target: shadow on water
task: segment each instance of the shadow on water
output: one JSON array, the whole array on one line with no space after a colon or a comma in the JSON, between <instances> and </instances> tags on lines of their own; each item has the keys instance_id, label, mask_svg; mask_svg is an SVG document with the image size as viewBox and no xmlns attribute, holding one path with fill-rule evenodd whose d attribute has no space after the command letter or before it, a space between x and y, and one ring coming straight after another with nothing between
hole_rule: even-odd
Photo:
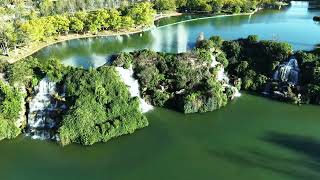
<instances>
[{"instance_id":1,"label":"shadow on water","mask_svg":"<svg viewBox=\"0 0 320 180\"><path fill-rule=\"evenodd\" d=\"M267 136L263 138L264 141L283 147L304 155L320 163L320 140L316 140L315 138L311 137L295 135L272 132L267 135ZM319 167L318 171L319 169L320 171L320 165Z\"/></svg>"},{"instance_id":2,"label":"shadow on water","mask_svg":"<svg viewBox=\"0 0 320 180\"><path fill-rule=\"evenodd\" d=\"M259 168L264 169L271 172L281 174L290 178L290 179L309 180L320 180L320 140L317 140L311 137L294 135L274 132L270 132L264 137L260 139L269 145L278 146L278 148L272 146L272 149L264 148L246 148L234 150L222 150L210 149L209 153L217 157L225 160L231 163L237 164L243 167L252 168ZM281 151L277 151L280 146ZM285 153L281 152L285 149ZM288 153L288 149L291 153Z\"/></svg>"}]
</instances>

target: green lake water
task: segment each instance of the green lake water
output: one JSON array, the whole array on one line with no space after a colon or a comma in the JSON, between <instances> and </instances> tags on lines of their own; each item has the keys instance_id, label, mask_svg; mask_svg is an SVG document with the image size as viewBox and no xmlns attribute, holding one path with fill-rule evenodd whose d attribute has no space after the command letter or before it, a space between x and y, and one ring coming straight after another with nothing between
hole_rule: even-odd
<instances>
[{"instance_id":1,"label":"green lake water","mask_svg":"<svg viewBox=\"0 0 320 180\"><path fill-rule=\"evenodd\" d=\"M224 108L208 113L187 115L166 109L157 108L146 114L150 123L148 127L137 131L133 134L114 139L106 143L102 143L87 147L76 145L61 147L53 142L33 140L23 135L14 140L0 141L0 180L55 180L59 179L76 180L161 180L165 179L188 180L320 180L320 107L307 105L299 106L287 104L244 93L241 97L233 101ZM283 41L291 42L296 49L310 49L320 41L320 26L312 21L313 15L319 11L307 11L308 2L294 2L292 6L287 9L279 11L270 10L262 11L252 17L242 16L215 18L192 21L163 27L169 20L162 20L159 28L140 34L122 37L100 38L74 40L54 45L40 51L34 55L43 60L52 57L60 57L66 65L90 67L102 65L107 61L106 57L116 52L147 48L169 52L181 52L191 48L198 34L203 31L206 36L217 34L222 36L226 39L234 39L252 34L259 34L263 39L278 38ZM175 22L180 19L171 18L171 22Z\"/></svg>"},{"instance_id":2,"label":"green lake water","mask_svg":"<svg viewBox=\"0 0 320 180\"><path fill-rule=\"evenodd\" d=\"M123 51L131 51L148 48L157 51L177 53L186 51L194 47L197 38L202 31L208 39L211 35L218 35L225 39L237 39L242 37L246 37L251 34L257 34L262 39L270 39L288 42L293 46L295 50L302 49L308 50L313 49L320 39L320 25L312 20L313 16L320 14L320 11L308 11L308 2L293 2L291 6L282 10L264 10L250 16L248 15L221 17L214 17L190 21L189 18L195 18L191 16L175 17L161 20L159 23L156 23L157 27L145 32L127 36L102 37L85 39L80 39L68 41L56 44L43 49L38 52L34 56L44 61L52 57L56 57L62 60L66 65L77 66L82 66L86 68L90 66L97 67L106 63L111 55ZM185 20L179 23L174 22Z\"/></svg>"},{"instance_id":3,"label":"green lake water","mask_svg":"<svg viewBox=\"0 0 320 180\"><path fill-rule=\"evenodd\" d=\"M30 180L39 179L54 180L58 179L79 180L99 180L103 179L122 180L129 179L134 180L149 179L156 180L171 179L192 180L196 179L203 180L246 180L250 179L269 180L320 180L320 133L319 129L320 123L320 112L318 106L297 106L273 101L265 98L244 94L223 109L213 112L201 114L186 115L168 110L157 108L147 114L150 123L149 127L140 130L133 134L114 139L107 143L96 144L90 147L85 147L77 145L71 145L63 148L54 143L43 141L32 140L26 137L21 137L15 140L0 142L0 179L7 180Z\"/></svg>"}]
</instances>

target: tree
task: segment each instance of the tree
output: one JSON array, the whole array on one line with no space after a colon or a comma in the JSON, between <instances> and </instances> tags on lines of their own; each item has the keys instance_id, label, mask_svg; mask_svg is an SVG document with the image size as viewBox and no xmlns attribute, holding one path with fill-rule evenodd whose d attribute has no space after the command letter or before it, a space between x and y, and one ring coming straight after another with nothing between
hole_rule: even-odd
<instances>
[{"instance_id":1,"label":"tree","mask_svg":"<svg viewBox=\"0 0 320 180\"><path fill-rule=\"evenodd\" d=\"M30 81L31 80L33 75L32 64L33 64L32 59L28 59L28 60L19 61L9 66L7 74L8 79L10 84L14 85L17 84L23 84L27 85Z\"/></svg>"},{"instance_id":2,"label":"tree","mask_svg":"<svg viewBox=\"0 0 320 180\"><path fill-rule=\"evenodd\" d=\"M42 0L39 5L40 14L43 16L53 15L52 14L54 9L54 5L52 0Z\"/></svg>"},{"instance_id":3,"label":"tree","mask_svg":"<svg viewBox=\"0 0 320 180\"><path fill-rule=\"evenodd\" d=\"M121 22L122 22L121 25L122 28L127 29L132 28L134 25L134 20L129 16L123 16Z\"/></svg>"},{"instance_id":4,"label":"tree","mask_svg":"<svg viewBox=\"0 0 320 180\"><path fill-rule=\"evenodd\" d=\"M21 111L21 105L23 97L22 93L16 88L4 83L5 82L0 81L0 140L7 138L7 139L11 139L16 137L21 133L21 129L17 127L18 126L14 123L18 120L20 111Z\"/></svg>"},{"instance_id":5,"label":"tree","mask_svg":"<svg viewBox=\"0 0 320 180\"><path fill-rule=\"evenodd\" d=\"M67 33L69 30L69 26L70 22L68 18L66 16L62 15L55 15L57 16L53 16L55 17L55 22L54 20L55 26L56 28L58 33L60 34L61 33Z\"/></svg>"},{"instance_id":6,"label":"tree","mask_svg":"<svg viewBox=\"0 0 320 180\"><path fill-rule=\"evenodd\" d=\"M21 24L19 28L20 28L21 32L22 32L24 37L23 37L25 41L30 42L35 41L39 41L43 39L45 34L45 30L44 25L42 20L38 18L37 18L25 22Z\"/></svg>"},{"instance_id":7,"label":"tree","mask_svg":"<svg viewBox=\"0 0 320 180\"><path fill-rule=\"evenodd\" d=\"M154 6L157 10L158 12L169 11L169 10L171 11L176 10L176 4L175 0L155 0L154 5Z\"/></svg>"},{"instance_id":8,"label":"tree","mask_svg":"<svg viewBox=\"0 0 320 180\"><path fill-rule=\"evenodd\" d=\"M74 32L78 33L82 31L83 31L84 27L84 22L79 19L80 18L75 17L71 17L69 18L70 22L70 30Z\"/></svg>"},{"instance_id":9,"label":"tree","mask_svg":"<svg viewBox=\"0 0 320 180\"><path fill-rule=\"evenodd\" d=\"M242 47L239 43L240 42L234 41L224 41L223 44L222 50L223 48L223 50L226 54L228 59L233 62L238 61L238 58L240 54Z\"/></svg>"},{"instance_id":10,"label":"tree","mask_svg":"<svg viewBox=\"0 0 320 180\"><path fill-rule=\"evenodd\" d=\"M118 30L121 26L121 19L120 12L115 9L110 9L109 12L109 17L107 21L107 22L109 26L109 28L116 30Z\"/></svg>"},{"instance_id":11,"label":"tree","mask_svg":"<svg viewBox=\"0 0 320 180\"><path fill-rule=\"evenodd\" d=\"M17 39L17 35L14 28L13 23L8 22L0 21L1 26L0 27L0 47L2 50L2 54L4 55L8 55L10 47L15 47Z\"/></svg>"},{"instance_id":12,"label":"tree","mask_svg":"<svg viewBox=\"0 0 320 180\"><path fill-rule=\"evenodd\" d=\"M49 17L44 17L40 19L42 20L44 25L45 25L45 35L46 37L51 36L57 34L57 29L55 25L55 17L53 16L47 16Z\"/></svg>"},{"instance_id":13,"label":"tree","mask_svg":"<svg viewBox=\"0 0 320 180\"><path fill-rule=\"evenodd\" d=\"M211 5L213 13L220 13L224 5L224 4L223 0L214 0L212 1L211 1L210 5Z\"/></svg>"},{"instance_id":14,"label":"tree","mask_svg":"<svg viewBox=\"0 0 320 180\"><path fill-rule=\"evenodd\" d=\"M66 84L66 96L74 102L63 117L59 133L62 145L66 145L73 142L79 143L85 145L90 145L97 142L105 142L115 137L125 134L133 133L137 129L142 128L148 125L148 122L146 118L140 111L138 98L133 98L131 97L126 85L121 81L116 70L112 67L105 66L98 69L87 70L79 69L75 69L72 73L68 73L65 80Z\"/></svg>"},{"instance_id":15,"label":"tree","mask_svg":"<svg viewBox=\"0 0 320 180\"><path fill-rule=\"evenodd\" d=\"M143 3L138 3L134 4L132 8L129 10L128 15L131 16L134 21L136 25L147 26L149 26L153 24L154 17L155 13L155 10L153 10L152 5L150 2L141 2Z\"/></svg>"},{"instance_id":16,"label":"tree","mask_svg":"<svg viewBox=\"0 0 320 180\"><path fill-rule=\"evenodd\" d=\"M212 36L212 38L211 36L209 40L212 41L213 44L215 48L221 48L223 41L221 37L219 36Z\"/></svg>"},{"instance_id":17,"label":"tree","mask_svg":"<svg viewBox=\"0 0 320 180\"><path fill-rule=\"evenodd\" d=\"M107 10L103 9L100 9L89 13L88 18L88 28L90 32L96 33L98 31L103 30L101 29L105 30L110 26L107 23L107 21L110 16Z\"/></svg>"},{"instance_id":18,"label":"tree","mask_svg":"<svg viewBox=\"0 0 320 180\"><path fill-rule=\"evenodd\" d=\"M184 8L187 4L187 0L176 0L176 7L180 9Z\"/></svg>"},{"instance_id":19,"label":"tree","mask_svg":"<svg viewBox=\"0 0 320 180\"><path fill-rule=\"evenodd\" d=\"M209 3L208 0L188 0L187 3L187 7L188 7L193 11L203 11L208 12L212 11L212 7L207 3Z\"/></svg>"},{"instance_id":20,"label":"tree","mask_svg":"<svg viewBox=\"0 0 320 180\"><path fill-rule=\"evenodd\" d=\"M249 35L247 38L250 43L257 43L259 40L259 36L257 35Z\"/></svg>"}]
</instances>

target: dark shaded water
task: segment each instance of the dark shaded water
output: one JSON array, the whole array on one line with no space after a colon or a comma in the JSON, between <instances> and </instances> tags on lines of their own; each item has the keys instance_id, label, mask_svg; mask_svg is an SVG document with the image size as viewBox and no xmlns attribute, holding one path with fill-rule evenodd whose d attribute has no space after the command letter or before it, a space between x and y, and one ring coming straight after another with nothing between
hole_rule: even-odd
<instances>
[{"instance_id":1,"label":"dark shaded water","mask_svg":"<svg viewBox=\"0 0 320 180\"><path fill-rule=\"evenodd\" d=\"M114 180L135 179L156 179L210 180L214 179L225 180L249 180L253 179L266 180L320 180L320 112L318 106L296 106L273 101L263 98L245 94L221 110L209 113L186 115L165 109L157 108L147 114L151 125L129 136L125 136L103 143L88 147L73 145L62 148L52 142L32 140L23 136L14 140L0 142L0 180L34 180L38 179L53 180L59 179L78 180L93 180L110 179ZM320 27L312 21L312 16L318 12L308 12L306 2L296 2L290 9L279 11L262 11L252 16L244 16L213 18L186 22L160 27L151 31L131 36L74 40L51 46L40 51L36 56L43 60L55 56L62 58L65 64L76 66L100 66L106 62L106 56L116 52L147 48L169 52L180 52L190 48L200 32L204 32L207 37L214 34L222 36L226 39L233 39L246 36L250 34L258 34L265 39L276 39L291 42L296 49L309 49L320 40Z\"/></svg>"}]
</instances>

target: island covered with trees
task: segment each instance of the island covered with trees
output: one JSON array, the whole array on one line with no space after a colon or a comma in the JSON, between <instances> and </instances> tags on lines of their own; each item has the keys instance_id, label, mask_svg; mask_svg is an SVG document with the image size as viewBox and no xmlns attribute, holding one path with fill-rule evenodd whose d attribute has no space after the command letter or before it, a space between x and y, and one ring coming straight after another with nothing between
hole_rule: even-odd
<instances>
[{"instance_id":1,"label":"island covered with trees","mask_svg":"<svg viewBox=\"0 0 320 180\"><path fill-rule=\"evenodd\" d=\"M111 65L105 65L96 69L87 69L67 67L61 64L59 60L53 59L43 62L30 58L11 64L5 63L1 64L1 73L4 79L1 83L1 102L0 106L1 116L0 137L10 139L33 127L26 122L26 118L22 112L28 110L32 102L40 91L39 87L43 79L47 78L49 83L55 83L56 89L50 96L50 104L63 104L63 106L56 105L43 110L48 113L43 117L54 119L54 124L50 127L48 122L44 121L44 126L29 133L34 133L49 129L55 133L48 135L49 139L57 140L63 145L74 143L89 145L99 142L105 142L115 137L132 133L136 130L148 126L148 121L146 117L141 111L138 97L132 97L116 68L131 69L134 73L134 77L139 80L141 96L148 102L155 106L168 108L187 113L206 112L215 110L223 107L236 96L237 91L241 88L249 92L264 94L280 100L292 103L305 103L320 104L320 73L320 53L316 50L308 52L302 51L293 52L289 44L275 41L259 40L257 36L252 35L245 39L226 41L217 36L199 40L195 49L189 52L178 54L160 53L147 50L136 51L131 53L121 53L116 56ZM299 74L290 73L289 61L293 59L297 60L292 65L299 68ZM298 79L290 79L291 75L297 75ZM279 78L274 77L277 71L280 73ZM228 73L227 77L224 71Z\"/></svg>"},{"instance_id":2,"label":"island covered with trees","mask_svg":"<svg viewBox=\"0 0 320 180\"><path fill-rule=\"evenodd\" d=\"M4 59L0 65L0 139L11 139L26 131L29 136L56 140L62 145L73 143L89 145L99 142L104 142L119 136L132 133L141 128L148 126L148 120L141 110L141 102L139 97L133 97L118 70L122 68L131 71L139 83L140 95L145 101L155 106L168 108L185 113L209 112L223 107L238 95L240 89L269 96L283 101L300 104L305 103L320 104L320 54L319 50L294 52L289 44L275 41L260 40L257 36L252 35L245 39L225 41L216 35L207 39L199 38L194 49L188 52L177 54L163 53L143 50L115 55L112 64L107 64L96 69L84 69L63 66L59 59L52 59L42 62L30 57L16 62L7 60L13 57L10 50L26 47L30 44L55 40L62 36L92 34L108 32L139 30L153 25L154 15L158 12L175 11L201 13L203 12L217 14L249 12L264 5L274 5L277 1L218 0L214 1L200 0L157 0L153 2L127 3L117 3L109 4L102 0L100 4L81 4L82 1L45 1L2 1L0 11L3 15L0 31L0 46Z\"/></svg>"},{"instance_id":3,"label":"island covered with trees","mask_svg":"<svg viewBox=\"0 0 320 180\"><path fill-rule=\"evenodd\" d=\"M228 61L227 71L231 79L234 79L241 83L241 89L252 92L257 92L284 101L297 104L320 104L320 80L320 55L319 48L311 51L298 51L294 52L290 44L286 43L269 40L259 40L258 36L254 35L250 35L248 38L221 42L217 47L209 40L203 40L202 47L206 49L214 47L217 51L221 51Z\"/></svg>"},{"instance_id":4,"label":"island covered with trees","mask_svg":"<svg viewBox=\"0 0 320 180\"><path fill-rule=\"evenodd\" d=\"M40 63L36 59L30 58L13 64L6 64L2 71L5 75L6 82L1 83L1 103L0 107L1 112L0 135L1 139L6 138L14 138L26 128L33 128L27 126L26 122L17 124L20 121L18 116L21 109L21 100L25 107L30 107L30 102L41 90L36 88L41 80L46 77L51 82L56 83L57 90L50 95L50 100L49 104L55 102L63 103L64 106L56 111L49 112L53 106L47 105L48 108L42 110L47 112L48 117L42 116L42 118L53 118L55 122L53 127L45 126L50 124L44 119L44 126L36 126L41 128L34 131L39 131L48 129L53 130L57 133L61 144L66 145L72 142L76 142L86 145L90 145L96 142L105 142L112 138L125 134L132 133L137 129L147 126L148 122L146 118L141 112L139 106L139 100L135 97L131 97L126 85L122 82L117 72L114 67L107 66L103 66L97 69L93 69L87 70L79 68L65 67L58 61L53 59L45 63ZM14 87L24 87L27 93L26 98L21 98L22 94ZM48 138L53 139L57 137L49 135ZM42 112L36 112L39 117Z\"/></svg>"},{"instance_id":5,"label":"island covered with trees","mask_svg":"<svg viewBox=\"0 0 320 180\"><path fill-rule=\"evenodd\" d=\"M216 110L226 105L229 100L233 99L237 89L229 84L229 81L218 76L224 76L222 70L227 66L216 61L210 50L200 49L196 49L190 52L178 54L158 53L152 51L146 50L129 53L121 53L113 62L114 65L126 68L133 68L134 73L139 82L142 97L155 106L166 107L186 113L205 112Z\"/></svg>"}]
</instances>

